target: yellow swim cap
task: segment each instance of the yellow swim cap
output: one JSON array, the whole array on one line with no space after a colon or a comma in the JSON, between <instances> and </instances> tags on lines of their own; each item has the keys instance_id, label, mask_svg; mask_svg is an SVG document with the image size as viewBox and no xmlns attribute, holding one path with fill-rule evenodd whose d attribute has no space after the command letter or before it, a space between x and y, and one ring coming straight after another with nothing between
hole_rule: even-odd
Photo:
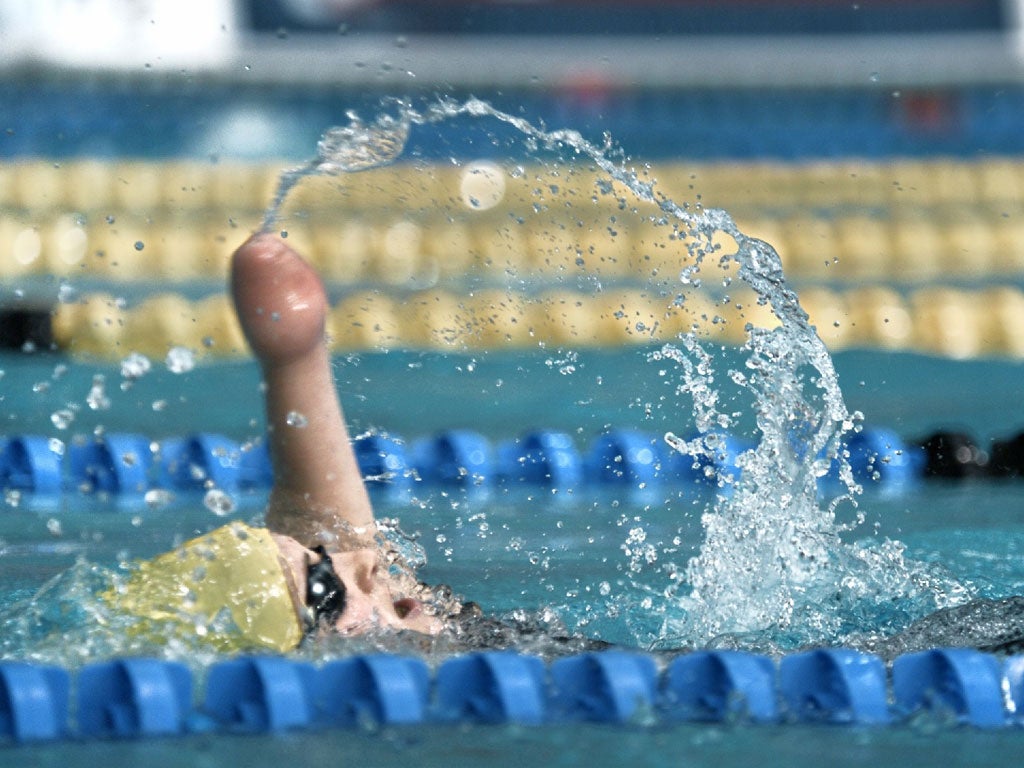
<instances>
[{"instance_id":1,"label":"yellow swim cap","mask_svg":"<svg viewBox=\"0 0 1024 768\"><path fill-rule=\"evenodd\" d=\"M279 556L279 550L268 530L235 522L189 541L178 548L148 561L141 561L124 585L106 593L104 597L115 609L139 618L132 631L162 639L170 632L186 641L197 641L221 651L236 651L262 648L283 652L296 648L304 634Z\"/></svg>"}]
</instances>

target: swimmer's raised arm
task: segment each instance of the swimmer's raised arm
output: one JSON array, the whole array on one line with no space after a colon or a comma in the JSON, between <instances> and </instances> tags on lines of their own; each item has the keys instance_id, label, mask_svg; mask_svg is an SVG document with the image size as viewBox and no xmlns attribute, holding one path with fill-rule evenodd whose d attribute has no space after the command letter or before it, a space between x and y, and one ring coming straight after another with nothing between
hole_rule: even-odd
<instances>
[{"instance_id":1,"label":"swimmer's raised arm","mask_svg":"<svg viewBox=\"0 0 1024 768\"><path fill-rule=\"evenodd\" d=\"M351 444L335 388L324 332L328 304L324 288L316 272L277 236L259 233L244 243L233 255L231 269L231 293L245 335L262 368L265 385L267 425L274 470L274 485L269 499L266 520L269 530L292 537L308 546L322 542L334 551L373 545L374 513Z\"/></svg>"}]
</instances>

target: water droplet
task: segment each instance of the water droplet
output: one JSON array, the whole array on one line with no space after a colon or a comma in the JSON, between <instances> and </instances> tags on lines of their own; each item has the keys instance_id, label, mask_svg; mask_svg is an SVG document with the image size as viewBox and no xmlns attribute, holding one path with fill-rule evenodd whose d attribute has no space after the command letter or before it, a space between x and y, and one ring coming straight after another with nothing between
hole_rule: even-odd
<instances>
[{"instance_id":1,"label":"water droplet","mask_svg":"<svg viewBox=\"0 0 1024 768\"><path fill-rule=\"evenodd\" d=\"M62 527L60 521L55 518L51 518L47 520L46 525L48 532L53 536L58 537L62 535Z\"/></svg>"},{"instance_id":2,"label":"water droplet","mask_svg":"<svg viewBox=\"0 0 1024 768\"><path fill-rule=\"evenodd\" d=\"M136 251L142 251L145 246L142 240L134 242L134 247Z\"/></svg>"},{"instance_id":3,"label":"water droplet","mask_svg":"<svg viewBox=\"0 0 1024 768\"><path fill-rule=\"evenodd\" d=\"M879 82L880 76L878 72L872 72L869 76L869 82L875 83Z\"/></svg>"},{"instance_id":4,"label":"water droplet","mask_svg":"<svg viewBox=\"0 0 1024 768\"><path fill-rule=\"evenodd\" d=\"M132 352L121 361L121 377L128 379L137 379L149 372L151 368L151 362L146 356L136 352Z\"/></svg>"},{"instance_id":5,"label":"water droplet","mask_svg":"<svg viewBox=\"0 0 1024 768\"><path fill-rule=\"evenodd\" d=\"M58 456L63 456L65 451L65 446L64 442L57 438L50 438L48 442L48 447L51 452Z\"/></svg>"},{"instance_id":6,"label":"water droplet","mask_svg":"<svg viewBox=\"0 0 1024 768\"><path fill-rule=\"evenodd\" d=\"M167 405L167 401L163 399L160 399L153 401L151 407L154 412L161 412L165 409Z\"/></svg>"},{"instance_id":7,"label":"water droplet","mask_svg":"<svg viewBox=\"0 0 1024 768\"><path fill-rule=\"evenodd\" d=\"M211 488L205 493L203 502L207 509L217 516L225 516L232 513L236 507L234 500L230 495L222 490L215 488Z\"/></svg>"},{"instance_id":8,"label":"water droplet","mask_svg":"<svg viewBox=\"0 0 1024 768\"><path fill-rule=\"evenodd\" d=\"M66 282L61 282L58 291L57 298L59 303L70 303L75 299L77 292L75 288Z\"/></svg>"},{"instance_id":9,"label":"water droplet","mask_svg":"<svg viewBox=\"0 0 1024 768\"><path fill-rule=\"evenodd\" d=\"M103 410L108 410L111 404L110 400L105 393L105 376L102 374L94 374L90 390L86 397L86 402L89 408L94 411Z\"/></svg>"},{"instance_id":10,"label":"water droplet","mask_svg":"<svg viewBox=\"0 0 1024 768\"><path fill-rule=\"evenodd\" d=\"M51 421L56 428L60 430L66 429L73 423L75 416L74 412L69 409L59 409L51 414Z\"/></svg>"},{"instance_id":11,"label":"water droplet","mask_svg":"<svg viewBox=\"0 0 1024 768\"><path fill-rule=\"evenodd\" d=\"M164 489L150 489L144 495L144 501L149 508L153 509L165 506L170 502L171 498L170 492Z\"/></svg>"},{"instance_id":12,"label":"water droplet","mask_svg":"<svg viewBox=\"0 0 1024 768\"><path fill-rule=\"evenodd\" d=\"M191 350L185 347L175 346L170 349L166 357L165 362L166 367L173 373L180 374L191 371L195 366L194 356Z\"/></svg>"},{"instance_id":13,"label":"water droplet","mask_svg":"<svg viewBox=\"0 0 1024 768\"><path fill-rule=\"evenodd\" d=\"M302 412L294 411L289 411L286 417L286 423L290 426L296 428L305 428L308 424L308 420Z\"/></svg>"},{"instance_id":14,"label":"water droplet","mask_svg":"<svg viewBox=\"0 0 1024 768\"><path fill-rule=\"evenodd\" d=\"M114 224L116 220L116 219L114 215L108 215L104 218L108 224Z\"/></svg>"}]
</instances>

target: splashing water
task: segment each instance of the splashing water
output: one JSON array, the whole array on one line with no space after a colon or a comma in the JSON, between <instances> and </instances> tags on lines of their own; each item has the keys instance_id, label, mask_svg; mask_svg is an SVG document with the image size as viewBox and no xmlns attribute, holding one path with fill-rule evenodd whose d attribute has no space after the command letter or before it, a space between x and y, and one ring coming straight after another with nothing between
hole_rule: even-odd
<instances>
[{"instance_id":1,"label":"splashing water","mask_svg":"<svg viewBox=\"0 0 1024 768\"><path fill-rule=\"evenodd\" d=\"M776 648L835 641L883 626L878 617L898 604L905 615L893 619L893 629L934 608L963 600L967 590L941 573L905 558L899 542L848 543L843 539L853 526L838 521L841 507L857 508L858 489L840 449L843 434L856 428L861 416L848 413L830 357L784 277L779 257L769 244L743 234L725 211L689 209L660 194L654 185L610 158L609 147L597 147L572 130L545 131L476 99L464 102L438 101L419 111L405 105L366 124L353 114L349 126L329 129L318 145L317 157L281 176L276 194L264 217L264 229L274 228L290 192L305 178L368 171L400 158L413 126L435 125L457 118L495 120L516 130L530 155L548 151L599 168L598 195L617 195L617 210L643 217L666 233L660 246L678 250L678 302L692 301L702 286L702 267L728 264L779 321L777 328L747 327L741 366L731 362L725 376L749 402L741 405L718 384L716 350L692 331L651 354L652 360L675 367L680 406L679 423L694 421L699 435L683 439L670 431L664 438L671 448L695 458L714 455L727 435L738 435L742 413L753 414L752 447L738 458L739 476L721 478L721 490L702 515L704 539L698 554L683 565L667 562L672 554L656 550L640 522L629 530L627 591L618 592L606 581L597 586L600 597L621 608L626 623L640 609L663 620L654 637L646 627L633 629L638 642L669 646L731 645ZM117 614L96 595L123 581L123 575L82 561L29 599L0 612L6 631L0 647L5 654L75 665L107 656L155 652L151 644L128 633L132 618ZM162 653L200 665L216 655L200 653L202 644L174 640ZM128 357L120 366L128 384L150 371L149 359ZM235 502L214 489L204 499L215 515L232 513ZM577 367L573 350L562 350L547 362L569 376ZM631 577L647 568L666 575L668 586L658 590ZM419 565L423 555L407 542L391 547L399 561ZM819 480L827 473L839 474L838 491L823 500ZM724 233L735 243L735 251L721 255L715 241ZM149 506L165 506L169 500L151 492L145 496ZM626 197L655 211L651 217L637 212ZM294 413L288 423L301 429L306 417ZM381 520L385 535L392 523Z\"/></svg>"},{"instance_id":2,"label":"splashing water","mask_svg":"<svg viewBox=\"0 0 1024 768\"><path fill-rule=\"evenodd\" d=\"M397 118L383 113L372 124L365 124L354 112L348 112L349 125L329 128L321 138L317 147L317 156L300 167L286 171L281 175L274 198L264 216L262 228L264 232L272 230L278 221L281 207L291 191L302 179L315 175L331 176L367 170L391 163L400 156L405 146L410 126L409 113L403 110Z\"/></svg>"},{"instance_id":3,"label":"splashing water","mask_svg":"<svg viewBox=\"0 0 1024 768\"><path fill-rule=\"evenodd\" d=\"M626 188L637 203L655 205L654 224L665 228L670 247L679 248L681 304L701 287L700 273L709 256L720 250L714 239L726 234L736 243L735 253L718 256L718 267L734 266L737 277L755 292L758 306L769 308L779 323L772 329L747 325L743 370L727 370L728 377L750 401L745 410L757 417L752 448L738 457L739 478L723 478L723 488L702 518L705 541L684 569L666 569L675 575L669 587L657 595L664 623L653 644L691 645L756 643L780 646L838 641L864 627L866 616L904 600L915 614L964 600L968 591L940 571L906 560L899 542L846 544L841 537L856 525L839 523L836 512L846 504L862 522L856 500L860 492L840 447L844 433L857 429L861 416L847 411L830 355L785 279L778 253L767 243L743 234L726 211L682 207L660 193L653 184L610 158L609 146L598 147L573 130L543 130L472 98L464 102L439 100L419 111L399 103L399 116L383 115L368 125L353 115L348 127L329 129L319 144L317 158L281 176L278 192L265 216L265 227L273 226L290 190L306 176L350 173L390 163L402 153L412 125L431 125L466 116L496 120L519 131L527 148L571 153L575 161L592 162L608 179L597 184L602 195L615 194L615 185ZM713 453L728 432L736 434L736 402L723 411L713 355L692 331L652 355L655 360L675 364L681 382L677 391L688 399L700 436L686 441L669 431L664 438L673 449L696 458ZM821 499L821 479L831 471L840 481L832 498Z\"/></svg>"}]
</instances>

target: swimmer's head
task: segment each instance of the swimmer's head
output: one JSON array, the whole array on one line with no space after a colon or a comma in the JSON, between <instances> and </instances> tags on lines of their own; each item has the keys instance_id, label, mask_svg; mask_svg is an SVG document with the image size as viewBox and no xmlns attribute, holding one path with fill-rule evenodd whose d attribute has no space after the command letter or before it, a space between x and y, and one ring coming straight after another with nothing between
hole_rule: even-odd
<instances>
[{"instance_id":1,"label":"swimmer's head","mask_svg":"<svg viewBox=\"0 0 1024 768\"><path fill-rule=\"evenodd\" d=\"M362 547L347 551L329 552L322 547L309 549L287 536L273 534L290 581L297 614L303 618L305 626L315 630L328 629L342 635L360 635L383 629L412 631L434 636L442 631L444 623L424 601L422 591L414 579L396 578L382 562L380 550L375 546ZM314 617L315 621L311 624L308 617Z\"/></svg>"}]
</instances>

